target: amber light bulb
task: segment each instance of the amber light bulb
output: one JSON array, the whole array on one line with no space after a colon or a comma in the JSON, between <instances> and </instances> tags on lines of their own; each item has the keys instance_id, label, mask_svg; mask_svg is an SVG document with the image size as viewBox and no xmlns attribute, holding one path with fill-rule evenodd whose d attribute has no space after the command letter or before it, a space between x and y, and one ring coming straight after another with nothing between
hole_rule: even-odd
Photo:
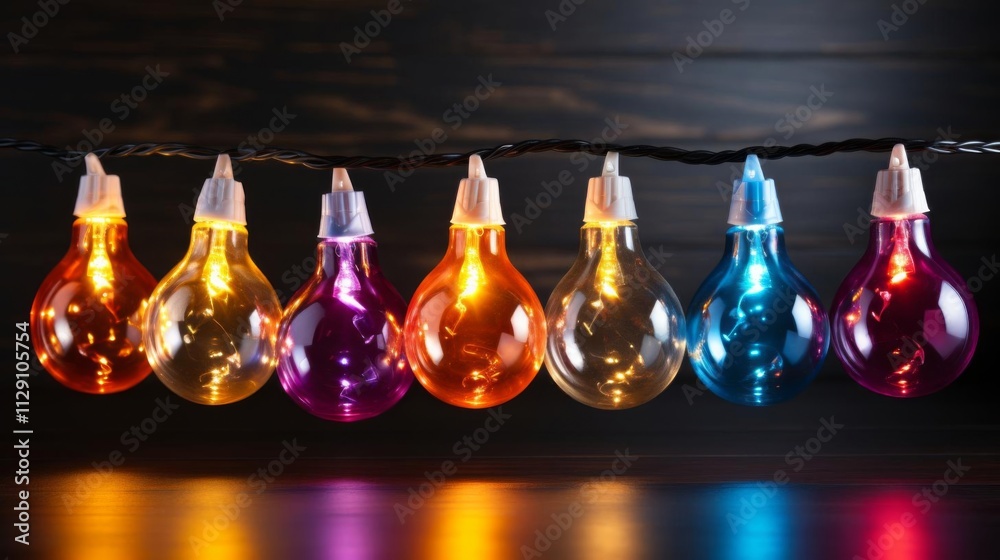
<instances>
[{"instance_id":1,"label":"amber light bulb","mask_svg":"<svg viewBox=\"0 0 1000 560\"><path fill-rule=\"evenodd\" d=\"M79 193L74 213L78 218L73 225L73 236L70 250L44 280L33 302L31 313L32 338L39 360L55 379L69 388L86 393L103 394L124 391L141 382L151 371L145 356L141 336L141 317L156 281L135 257L128 246L126 223L119 176L105 174L98 158L91 153L85 157L86 174L81 177Z\"/></svg>"},{"instance_id":2,"label":"amber light bulb","mask_svg":"<svg viewBox=\"0 0 1000 560\"><path fill-rule=\"evenodd\" d=\"M239 401L256 392L271 377L276 361L276 339L281 310L276 293L249 256L243 184L234 180L229 156L220 155L212 178L206 181L198 199L189 249L184 258L154 289L144 321L143 334L149 361L160 380L171 390L183 398L200 404L219 405Z\"/></svg>"},{"instance_id":3,"label":"amber light bulb","mask_svg":"<svg viewBox=\"0 0 1000 560\"><path fill-rule=\"evenodd\" d=\"M404 327L406 352L416 379L436 398L453 405L468 408L485 408L504 403L522 392L537 374L543 361L545 344L545 317L540 301L528 283L508 260L497 180L487 177L480 156L471 156L469 178L461 181L449 236L449 248L444 258L419 286L408 309Z\"/></svg>"}]
</instances>

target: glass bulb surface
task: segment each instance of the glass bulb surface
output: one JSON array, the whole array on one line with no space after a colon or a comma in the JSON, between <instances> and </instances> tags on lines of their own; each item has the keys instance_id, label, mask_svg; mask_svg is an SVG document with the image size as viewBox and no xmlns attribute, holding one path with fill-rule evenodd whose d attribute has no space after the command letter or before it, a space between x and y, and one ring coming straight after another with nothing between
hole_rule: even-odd
<instances>
[{"instance_id":1,"label":"glass bulb surface","mask_svg":"<svg viewBox=\"0 0 1000 560\"><path fill-rule=\"evenodd\" d=\"M286 393L305 410L320 418L345 422L366 419L385 412L402 398L412 383L413 377L403 351L403 322L407 304L382 273L378 264L375 241L368 236L341 240L330 239L321 241L317 250L317 267L315 273L290 301L284 313L278 335L279 351L277 374Z\"/></svg>"},{"instance_id":2,"label":"glass bulb surface","mask_svg":"<svg viewBox=\"0 0 1000 560\"><path fill-rule=\"evenodd\" d=\"M42 283L32 305L31 316L32 339L40 361L56 380L73 390L96 394L113 393L129 389L143 380L151 371L145 356L141 334L142 314L157 280L134 257L128 245L126 221L119 218L81 218L74 221L72 247Z\"/></svg>"},{"instance_id":3,"label":"glass bulb surface","mask_svg":"<svg viewBox=\"0 0 1000 560\"><path fill-rule=\"evenodd\" d=\"M540 369L543 360L545 343L545 321L541 304L529 284L508 260L505 248L505 233L501 226L470 227L454 225L450 228L449 249L443 260L420 284L408 308L404 329L406 354L416 378L431 394L448 403L467 408L486 408L506 402L524 390Z\"/></svg>"},{"instance_id":4,"label":"glass bulb surface","mask_svg":"<svg viewBox=\"0 0 1000 560\"><path fill-rule=\"evenodd\" d=\"M157 375L168 388L183 398L197 403L215 405L236 402L254 393L268 380L274 368L276 359L276 336L281 313L280 304L272 287L250 258L247 247L247 229L243 226L222 221L197 222L193 227L190 247L184 259L158 284L151 297L143 334L149 361Z\"/></svg>"},{"instance_id":5,"label":"glass bulb surface","mask_svg":"<svg viewBox=\"0 0 1000 560\"><path fill-rule=\"evenodd\" d=\"M976 306L964 280L943 259L931 243L929 220L923 215L903 219L881 218L871 222L869 246L864 256L845 278L834 300L833 315L834 349L850 376L863 386L877 393L898 397L915 397L935 392L953 382L963 371L973 356L979 333L979 320Z\"/></svg>"},{"instance_id":6,"label":"glass bulb surface","mask_svg":"<svg viewBox=\"0 0 1000 560\"><path fill-rule=\"evenodd\" d=\"M659 395L673 380L683 360L686 345L683 310L671 287L643 256L635 224L627 222L588 223L581 230L581 247L577 260L552 293L546 306L547 336L546 366L552 378L563 391L581 403L601 409L623 409L640 405Z\"/></svg>"},{"instance_id":7,"label":"glass bulb surface","mask_svg":"<svg viewBox=\"0 0 1000 560\"><path fill-rule=\"evenodd\" d=\"M764 406L790 399L805 389L821 368L829 347L830 329L827 316L814 289L790 262L785 251L783 229L776 225L732 226L728 231L723 259L703 283L693 299L687 314L688 348L694 370L704 384L715 394L737 404Z\"/></svg>"}]
</instances>

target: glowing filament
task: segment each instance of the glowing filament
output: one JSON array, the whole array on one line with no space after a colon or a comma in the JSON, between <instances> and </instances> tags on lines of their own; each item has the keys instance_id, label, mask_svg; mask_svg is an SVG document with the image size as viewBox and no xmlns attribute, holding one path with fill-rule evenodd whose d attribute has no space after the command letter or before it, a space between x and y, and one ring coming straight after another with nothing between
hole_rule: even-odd
<instances>
[{"instance_id":1,"label":"glowing filament","mask_svg":"<svg viewBox=\"0 0 1000 560\"><path fill-rule=\"evenodd\" d=\"M230 284L232 279L226 253L226 236L218 231L213 231L211 248L203 272L203 279L206 284L210 297L214 298L231 292Z\"/></svg>"},{"instance_id":2,"label":"glowing filament","mask_svg":"<svg viewBox=\"0 0 1000 560\"><path fill-rule=\"evenodd\" d=\"M601 243L600 251L601 253L596 276L599 292L604 296L614 299L620 297L616 287L623 283L621 265L618 260L618 254L615 233L617 225L613 224L602 224Z\"/></svg>"},{"instance_id":3,"label":"glowing filament","mask_svg":"<svg viewBox=\"0 0 1000 560\"><path fill-rule=\"evenodd\" d=\"M764 249L762 244L762 240L768 233L751 229L747 234L750 242L749 261L746 273L746 279L750 283L750 287L746 294L754 294L759 293L771 287L771 283L768 269L764 260Z\"/></svg>"},{"instance_id":4,"label":"glowing filament","mask_svg":"<svg viewBox=\"0 0 1000 560\"><path fill-rule=\"evenodd\" d=\"M889 260L890 264L889 274L890 278L890 283L897 284L904 280L915 270L912 257L909 248L909 230L905 227L897 227L893 239L893 249Z\"/></svg>"},{"instance_id":5,"label":"glowing filament","mask_svg":"<svg viewBox=\"0 0 1000 560\"><path fill-rule=\"evenodd\" d=\"M475 230L469 229L467 233L463 262L459 274L458 285L462 287L458 304L461 305L461 300L474 296L486 282L486 276L478 249L479 239L482 235L482 230Z\"/></svg>"},{"instance_id":6,"label":"glowing filament","mask_svg":"<svg viewBox=\"0 0 1000 560\"><path fill-rule=\"evenodd\" d=\"M82 392L98 394L119 392L134 386L151 372L139 339L141 335L134 319L141 314L143 303L155 287L155 280L135 258L127 246L127 224L122 218L81 217L74 224L74 242L66 258L51 271L40 288L32 305L32 329L39 360L56 379L68 387Z\"/></svg>"},{"instance_id":7,"label":"glowing filament","mask_svg":"<svg viewBox=\"0 0 1000 560\"><path fill-rule=\"evenodd\" d=\"M107 221L102 219L94 218L89 221L92 228L91 239L93 244L87 266L87 274L97 291L111 290L114 280L114 275L107 249L106 239L107 235Z\"/></svg>"}]
</instances>

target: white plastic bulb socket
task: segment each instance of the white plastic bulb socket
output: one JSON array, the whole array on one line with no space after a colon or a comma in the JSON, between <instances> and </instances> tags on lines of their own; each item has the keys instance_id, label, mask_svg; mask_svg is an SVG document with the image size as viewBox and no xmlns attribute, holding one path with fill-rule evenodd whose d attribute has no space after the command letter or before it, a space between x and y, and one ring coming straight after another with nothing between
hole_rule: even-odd
<instances>
[{"instance_id":1,"label":"white plastic bulb socket","mask_svg":"<svg viewBox=\"0 0 1000 560\"><path fill-rule=\"evenodd\" d=\"M589 179L584 218L584 222L606 222L629 221L637 218L630 179L619 175L619 154L615 152L607 152L602 176Z\"/></svg>"},{"instance_id":2,"label":"white plastic bulb socket","mask_svg":"<svg viewBox=\"0 0 1000 560\"><path fill-rule=\"evenodd\" d=\"M891 217L896 218L925 213L929 211L919 169L909 167L904 144L896 144L891 152L889 168L878 172L875 189L872 202L871 213L873 217Z\"/></svg>"},{"instance_id":3,"label":"white plastic bulb socket","mask_svg":"<svg viewBox=\"0 0 1000 560\"><path fill-rule=\"evenodd\" d=\"M86 172L80 179L78 194L74 211L75 216L83 218L122 218L126 217L121 191L120 177L116 175L106 175L98 157L92 153L88 153L85 157Z\"/></svg>"},{"instance_id":4,"label":"white plastic bulb socket","mask_svg":"<svg viewBox=\"0 0 1000 560\"><path fill-rule=\"evenodd\" d=\"M477 155L472 155L469 160L469 176L461 180L451 222L453 224L471 226L487 226L504 225L500 202L498 180L487 176L481 157Z\"/></svg>"},{"instance_id":5,"label":"white plastic bulb socket","mask_svg":"<svg viewBox=\"0 0 1000 560\"><path fill-rule=\"evenodd\" d=\"M321 224L318 237L326 239L333 238L346 238L367 236L374 233L369 217L363 192L354 191L351 180L346 169L336 167L333 171L332 192L323 195Z\"/></svg>"},{"instance_id":6,"label":"white plastic bulb socket","mask_svg":"<svg viewBox=\"0 0 1000 560\"><path fill-rule=\"evenodd\" d=\"M195 207L194 222L218 221L227 222L246 226L245 203L245 193L242 183L235 180L230 157L225 154L219 154L212 178L206 179Z\"/></svg>"},{"instance_id":7,"label":"white plastic bulb socket","mask_svg":"<svg viewBox=\"0 0 1000 560\"><path fill-rule=\"evenodd\" d=\"M743 178L734 182L728 223L732 225L744 226L776 224L781 222L782 218L774 180L765 178L757 155L750 154L746 157Z\"/></svg>"}]
</instances>

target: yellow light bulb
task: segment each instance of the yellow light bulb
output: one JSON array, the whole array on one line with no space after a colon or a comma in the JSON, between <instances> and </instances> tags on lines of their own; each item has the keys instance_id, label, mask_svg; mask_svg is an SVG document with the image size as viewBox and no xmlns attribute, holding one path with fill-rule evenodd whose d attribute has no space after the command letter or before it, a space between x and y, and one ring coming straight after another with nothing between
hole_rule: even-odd
<instances>
[{"instance_id":1,"label":"yellow light bulb","mask_svg":"<svg viewBox=\"0 0 1000 560\"><path fill-rule=\"evenodd\" d=\"M276 363L276 333L281 314L280 303L271 285L252 261L248 252L248 232L243 223L242 186L217 168L215 185L206 184L200 199L189 249L183 260L162 280L153 292L145 320L144 339L149 361L155 373L166 386L181 397L197 403L215 405L236 402L256 392L270 378Z\"/></svg>"}]
</instances>

